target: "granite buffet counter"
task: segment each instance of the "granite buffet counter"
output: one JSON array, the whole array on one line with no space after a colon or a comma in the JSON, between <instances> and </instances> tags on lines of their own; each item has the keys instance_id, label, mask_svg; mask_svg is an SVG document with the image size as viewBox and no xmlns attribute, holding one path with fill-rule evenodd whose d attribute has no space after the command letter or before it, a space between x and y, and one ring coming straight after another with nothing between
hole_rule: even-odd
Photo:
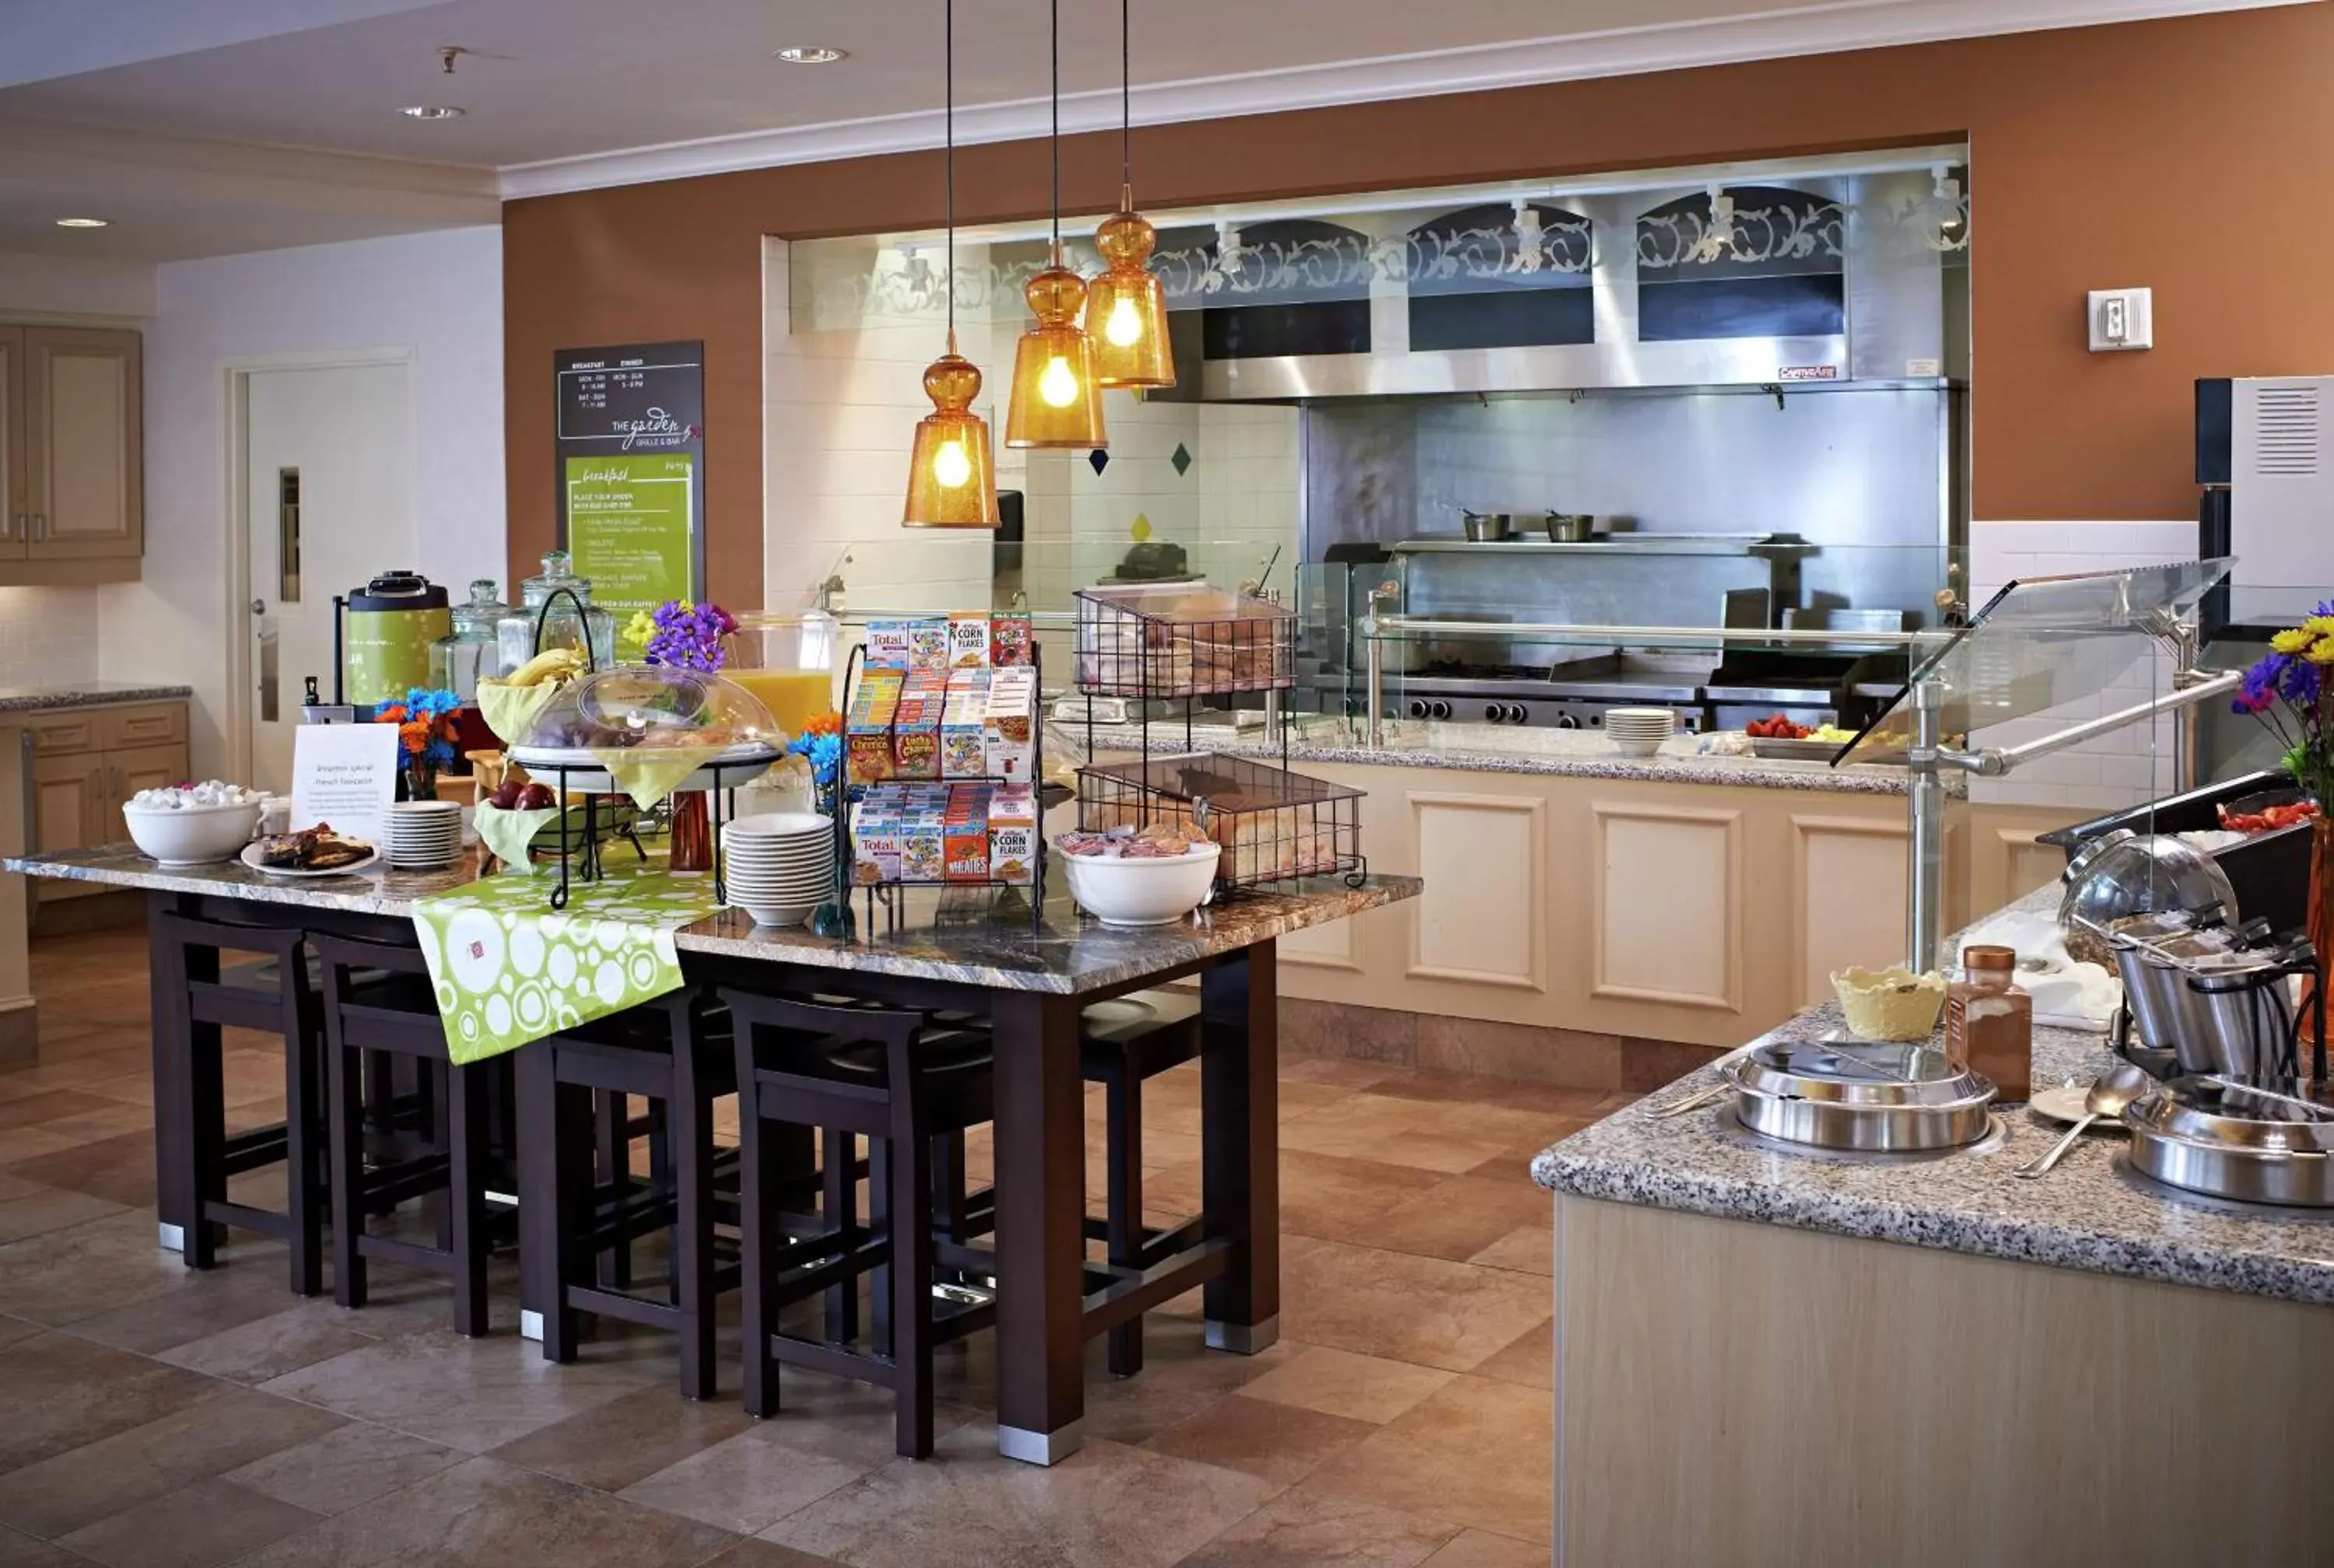
<instances>
[{"instance_id":1,"label":"granite buffet counter","mask_svg":"<svg viewBox=\"0 0 2334 1568\"><path fill-rule=\"evenodd\" d=\"M2334 1505L2314 1449L2279 1436L2322 1430L2334 1381L2334 1216L2249 1207L2174 1192L2119 1169L2120 1132L2089 1134L2041 1179L2011 1175L2064 1131L2017 1105L1999 1112L2000 1134L1966 1151L1883 1159L1793 1152L1745 1133L1722 1102L1664 1121L1628 1108L1542 1152L1531 1169L1556 1200L1558 1561L1846 1563L2156 1563L2317 1560L2334 1538ZM2034 1082L2088 1082L2108 1057L2102 1036L2037 1029ZM2126 1505L2136 1477L2172 1486L2194 1508L2149 1506L2138 1529ZM1811 1038L1840 1023L1830 1004L1797 1014L1768 1038ZM1645 1101L1654 1110L1715 1083L1706 1066Z\"/></svg>"}]
</instances>

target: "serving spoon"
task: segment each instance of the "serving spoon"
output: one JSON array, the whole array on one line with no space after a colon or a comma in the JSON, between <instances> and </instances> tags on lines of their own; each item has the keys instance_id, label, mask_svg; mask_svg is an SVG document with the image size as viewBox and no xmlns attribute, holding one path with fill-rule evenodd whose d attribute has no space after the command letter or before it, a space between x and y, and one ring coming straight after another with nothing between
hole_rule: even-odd
<instances>
[{"instance_id":1,"label":"serving spoon","mask_svg":"<svg viewBox=\"0 0 2334 1568\"><path fill-rule=\"evenodd\" d=\"M2117 1117L2146 1091L2152 1080L2137 1065L2119 1062L2099 1076L2086 1093L2085 1112L2049 1150L2013 1173L2020 1178L2039 1178L2053 1168L2065 1153L2093 1123L2103 1117Z\"/></svg>"}]
</instances>

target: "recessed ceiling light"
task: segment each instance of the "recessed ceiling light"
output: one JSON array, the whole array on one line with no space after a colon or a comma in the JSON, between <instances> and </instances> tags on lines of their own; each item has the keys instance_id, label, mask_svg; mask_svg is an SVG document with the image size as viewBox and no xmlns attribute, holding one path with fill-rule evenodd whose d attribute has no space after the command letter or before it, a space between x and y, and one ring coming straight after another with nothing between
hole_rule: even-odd
<instances>
[{"instance_id":1,"label":"recessed ceiling light","mask_svg":"<svg viewBox=\"0 0 2334 1568\"><path fill-rule=\"evenodd\" d=\"M78 216L67 216L55 219L56 226L78 229L90 229L101 228L109 226L110 220L96 217Z\"/></svg>"},{"instance_id":2,"label":"recessed ceiling light","mask_svg":"<svg viewBox=\"0 0 2334 1568\"><path fill-rule=\"evenodd\" d=\"M826 46L791 46L774 51L775 58L786 63L802 64L821 64L835 63L847 58L847 51Z\"/></svg>"},{"instance_id":3,"label":"recessed ceiling light","mask_svg":"<svg viewBox=\"0 0 2334 1568\"><path fill-rule=\"evenodd\" d=\"M460 107L439 105L413 105L402 108L400 112L407 117L422 120L443 120L459 118L467 111Z\"/></svg>"}]
</instances>

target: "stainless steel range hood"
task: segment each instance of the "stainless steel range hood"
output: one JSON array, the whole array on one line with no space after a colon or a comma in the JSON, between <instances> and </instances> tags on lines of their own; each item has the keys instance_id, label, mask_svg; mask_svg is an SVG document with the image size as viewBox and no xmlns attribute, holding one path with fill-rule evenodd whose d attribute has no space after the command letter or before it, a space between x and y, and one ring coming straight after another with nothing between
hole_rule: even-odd
<instances>
[{"instance_id":1,"label":"stainless steel range hood","mask_svg":"<svg viewBox=\"0 0 2334 1568\"><path fill-rule=\"evenodd\" d=\"M1350 232L1379 259L1407 245L1411 265L1381 265L1364 283L1342 274L1345 319L1357 322L1365 300L1367 351L1252 354L1220 351L1225 332L1180 324L1177 354L1197 360L1197 376L1186 369L1179 396L1199 401L1297 401L1323 399L1678 389L1943 386L1966 376L1966 341L1946 323L1962 316L1966 283L1954 233L1936 218L1943 184L1931 169L1781 178L1741 188L1768 193L1777 187L1806 198L1791 233L1734 220L1756 258L1837 300L1828 332L1767 332L1755 301L1729 320L1723 303L1690 313L1683 334L1667 296L1653 310L1650 293L1717 272L1757 273L1727 252L1703 258L1664 250L1677 211L1728 214L1733 188L1675 187L1565 197L1545 220L1577 247L1572 266L1519 279L1513 260L1472 296L1417 264L1417 234L1357 216ZM1412 340L1419 297L1435 295L1445 316L1477 298L1487 312L1519 298L1519 288L1574 289L1588 299L1584 320L1576 296L1570 309L1581 341L1420 346ZM1184 318L1255 308L1228 291L1192 300ZM1304 309L1302 278L1269 295L1286 308Z\"/></svg>"}]
</instances>

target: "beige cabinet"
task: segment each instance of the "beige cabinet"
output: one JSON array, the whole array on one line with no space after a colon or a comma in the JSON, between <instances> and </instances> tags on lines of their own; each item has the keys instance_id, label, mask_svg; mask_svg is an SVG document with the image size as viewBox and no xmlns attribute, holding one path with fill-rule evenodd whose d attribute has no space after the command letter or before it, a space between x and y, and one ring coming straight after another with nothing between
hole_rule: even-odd
<instances>
[{"instance_id":1,"label":"beige cabinet","mask_svg":"<svg viewBox=\"0 0 2334 1568\"><path fill-rule=\"evenodd\" d=\"M186 704L176 702L78 708L34 716L24 727L27 786L25 835L34 853L121 843L129 836L121 808L138 791L184 782L189 771ZM38 900L53 901L105 889L94 884L42 880L33 883Z\"/></svg>"},{"instance_id":2,"label":"beige cabinet","mask_svg":"<svg viewBox=\"0 0 2334 1568\"><path fill-rule=\"evenodd\" d=\"M141 340L135 331L0 324L0 584L135 580L143 547Z\"/></svg>"}]
</instances>

